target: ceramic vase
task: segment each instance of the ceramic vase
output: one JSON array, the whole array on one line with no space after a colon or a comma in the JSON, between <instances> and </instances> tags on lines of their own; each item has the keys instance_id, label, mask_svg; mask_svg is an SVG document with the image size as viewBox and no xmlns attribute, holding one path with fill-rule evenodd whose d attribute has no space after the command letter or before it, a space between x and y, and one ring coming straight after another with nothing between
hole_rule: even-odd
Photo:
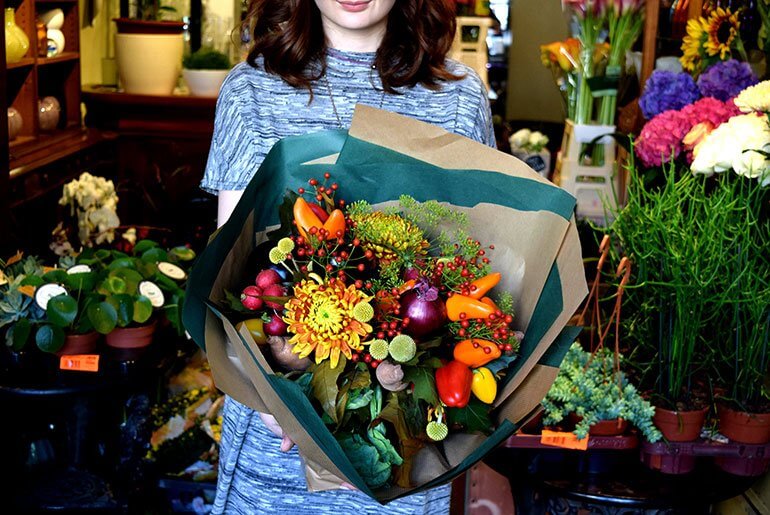
<instances>
[{"instance_id":1,"label":"ceramic vase","mask_svg":"<svg viewBox=\"0 0 770 515\"><path fill-rule=\"evenodd\" d=\"M58 126L60 118L61 108L59 101L54 97L48 96L41 99L38 103L38 108L39 126L42 131L52 131Z\"/></svg>"},{"instance_id":2,"label":"ceramic vase","mask_svg":"<svg viewBox=\"0 0 770 515\"><path fill-rule=\"evenodd\" d=\"M29 40L22 28L15 24L15 11L11 8L5 8L5 34L6 56L6 63L12 63L20 61L28 51L29 47Z\"/></svg>"},{"instance_id":3,"label":"ceramic vase","mask_svg":"<svg viewBox=\"0 0 770 515\"><path fill-rule=\"evenodd\" d=\"M9 141L14 141L21 131L23 126L23 120L21 115L18 110L13 107L9 107L7 110L8 128Z\"/></svg>"},{"instance_id":4,"label":"ceramic vase","mask_svg":"<svg viewBox=\"0 0 770 515\"><path fill-rule=\"evenodd\" d=\"M183 69L183 77L189 89L191 95L203 97L218 97L219 91L224 80L229 72L229 70L201 70Z\"/></svg>"}]
</instances>

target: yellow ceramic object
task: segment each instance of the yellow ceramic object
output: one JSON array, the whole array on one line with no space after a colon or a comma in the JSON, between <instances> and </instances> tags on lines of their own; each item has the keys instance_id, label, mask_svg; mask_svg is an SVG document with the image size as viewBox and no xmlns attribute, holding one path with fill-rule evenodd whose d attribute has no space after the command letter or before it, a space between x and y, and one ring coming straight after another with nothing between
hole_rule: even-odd
<instances>
[{"instance_id":1,"label":"yellow ceramic object","mask_svg":"<svg viewBox=\"0 0 770 515\"><path fill-rule=\"evenodd\" d=\"M15 23L15 11L11 8L5 8L5 33L6 55L6 63L12 63L17 62L22 59L29 49L29 39L22 29Z\"/></svg>"}]
</instances>

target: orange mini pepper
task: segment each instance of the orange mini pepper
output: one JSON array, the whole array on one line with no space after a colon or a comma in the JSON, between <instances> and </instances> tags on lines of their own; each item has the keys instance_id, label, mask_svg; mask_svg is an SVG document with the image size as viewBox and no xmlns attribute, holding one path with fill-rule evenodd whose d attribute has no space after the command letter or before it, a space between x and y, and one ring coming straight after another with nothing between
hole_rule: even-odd
<instances>
[{"instance_id":1,"label":"orange mini pepper","mask_svg":"<svg viewBox=\"0 0 770 515\"><path fill-rule=\"evenodd\" d=\"M486 319L497 310L497 309L483 302L464 295L454 294L446 300L447 314L450 321L457 321L461 320L460 314L465 312L465 318L470 319Z\"/></svg>"},{"instance_id":2,"label":"orange mini pepper","mask_svg":"<svg viewBox=\"0 0 770 515\"><path fill-rule=\"evenodd\" d=\"M498 272L494 272L473 281L470 286L470 294L469 296L475 299L482 299L485 295L489 291L501 281L501 274Z\"/></svg>"},{"instance_id":3,"label":"orange mini pepper","mask_svg":"<svg viewBox=\"0 0 770 515\"><path fill-rule=\"evenodd\" d=\"M311 207L302 197L298 197L294 204L293 211L294 216L299 233L306 239L308 239L308 231L313 227L326 229L332 237L336 237L339 230L345 231L345 220L343 212L337 208L331 213L326 221L322 223Z\"/></svg>"},{"instance_id":4,"label":"orange mini pepper","mask_svg":"<svg viewBox=\"0 0 770 515\"><path fill-rule=\"evenodd\" d=\"M476 368L481 367L501 356L501 351L496 343L481 339L466 339L456 344L453 351L454 359L463 363L472 368Z\"/></svg>"},{"instance_id":5,"label":"orange mini pepper","mask_svg":"<svg viewBox=\"0 0 770 515\"><path fill-rule=\"evenodd\" d=\"M498 307L491 298L487 297L483 297L479 300L482 302L493 308L496 311L500 309Z\"/></svg>"}]
</instances>

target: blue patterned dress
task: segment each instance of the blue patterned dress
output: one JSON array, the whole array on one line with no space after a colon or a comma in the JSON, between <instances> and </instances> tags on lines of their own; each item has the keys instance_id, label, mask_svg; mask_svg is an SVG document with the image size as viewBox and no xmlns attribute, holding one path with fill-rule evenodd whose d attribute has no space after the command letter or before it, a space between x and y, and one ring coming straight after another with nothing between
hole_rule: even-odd
<instances>
[{"instance_id":1,"label":"blue patterned dress","mask_svg":"<svg viewBox=\"0 0 770 515\"><path fill-rule=\"evenodd\" d=\"M266 73L259 63L256 68L244 63L237 65L223 84L217 105L215 127L207 166L201 187L213 193L224 190L243 190L274 143L284 137L349 126L355 104L361 103L409 116L440 126L447 130L493 146L495 142L486 90L476 73L460 63L448 61L449 70L466 76L459 81L444 83L438 91L432 91L420 85L402 89L399 95L383 94L378 76L372 69L374 54L329 50L327 54L327 74L313 86L314 96L311 103L308 90L292 88L276 76ZM301 462L296 448L285 454L279 450L281 440L265 427L257 413L227 397L224 412L218 486L213 513L239 514L344 515L402 515L449 513L449 485L392 502L383 507L360 492L343 489L316 493L308 492Z\"/></svg>"}]
</instances>

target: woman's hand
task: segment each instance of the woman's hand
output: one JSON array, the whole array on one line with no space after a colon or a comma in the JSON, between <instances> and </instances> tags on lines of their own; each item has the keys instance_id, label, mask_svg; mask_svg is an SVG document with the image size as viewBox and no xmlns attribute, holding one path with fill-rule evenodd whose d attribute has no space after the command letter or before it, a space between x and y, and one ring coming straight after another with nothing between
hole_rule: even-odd
<instances>
[{"instance_id":1,"label":"woman's hand","mask_svg":"<svg viewBox=\"0 0 770 515\"><path fill-rule=\"evenodd\" d=\"M263 413L259 413L260 417L267 428L277 436L282 438L280 449L283 452L289 452L295 444L288 435L285 434L280 426L272 415Z\"/></svg>"}]
</instances>

